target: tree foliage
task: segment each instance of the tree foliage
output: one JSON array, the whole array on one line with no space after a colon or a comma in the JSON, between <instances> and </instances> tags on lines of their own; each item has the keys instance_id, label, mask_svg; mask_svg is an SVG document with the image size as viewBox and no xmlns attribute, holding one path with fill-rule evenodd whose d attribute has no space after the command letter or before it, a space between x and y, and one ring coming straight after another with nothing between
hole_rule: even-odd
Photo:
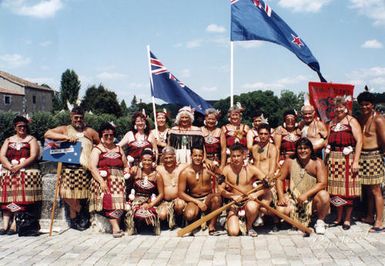
<instances>
[{"instance_id":1,"label":"tree foliage","mask_svg":"<svg viewBox=\"0 0 385 266\"><path fill-rule=\"evenodd\" d=\"M76 71L68 69L62 74L61 79L60 97L62 106L63 109L67 109L67 100L70 104L74 104L78 98L79 92L81 87L80 82L78 76L75 72Z\"/></svg>"},{"instance_id":2,"label":"tree foliage","mask_svg":"<svg viewBox=\"0 0 385 266\"><path fill-rule=\"evenodd\" d=\"M91 111L96 114L100 114L104 113L109 114L113 114L119 117L122 115L122 110L120 104L118 103L117 96L114 92L108 90L101 84L97 87L94 85L90 87L86 90L85 96L83 98L81 105L86 111Z\"/></svg>"}]
</instances>

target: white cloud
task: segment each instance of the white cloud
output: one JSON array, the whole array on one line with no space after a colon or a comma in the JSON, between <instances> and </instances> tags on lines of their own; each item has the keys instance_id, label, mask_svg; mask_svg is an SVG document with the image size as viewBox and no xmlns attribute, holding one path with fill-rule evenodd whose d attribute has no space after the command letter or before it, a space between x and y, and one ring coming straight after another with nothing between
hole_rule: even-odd
<instances>
[{"instance_id":1,"label":"white cloud","mask_svg":"<svg viewBox=\"0 0 385 266\"><path fill-rule=\"evenodd\" d=\"M127 76L128 75L116 72L103 72L96 75L97 78L103 80L120 80L126 78Z\"/></svg>"},{"instance_id":2,"label":"white cloud","mask_svg":"<svg viewBox=\"0 0 385 266\"><path fill-rule=\"evenodd\" d=\"M192 40L187 42L186 44L186 48L196 48L202 46L203 40L201 39L195 39L197 40Z\"/></svg>"},{"instance_id":3,"label":"white cloud","mask_svg":"<svg viewBox=\"0 0 385 266\"><path fill-rule=\"evenodd\" d=\"M367 85L370 87L368 88L374 87L374 89L381 89L383 90L385 86L385 67L375 66L377 67L357 69L347 74L346 74L348 81L346 82L353 84L357 86L362 86Z\"/></svg>"},{"instance_id":4,"label":"white cloud","mask_svg":"<svg viewBox=\"0 0 385 266\"><path fill-rule=\"evenodd\" d=\"M21 56L23 55L17 54L2 54L4 55L0 55L0 66L6 68L16 68L27 65L31 62L30 58L26 57Z\"/></svg>"},{"instance_id":5,"label":"white cloud","mask_svg":"<svg viewBox=\"0 0 385 266\"><path fill-rule=\"evenodd\" d=\"M38 44L43 47L47 47L51 45L53 43L50 41L44 41Z\"/></svg>"},{"instance_id":6,"label":"white cloud","mask_svg":"<svg viewBox=\"0 0 385 266\"><path fill-rule=\"evenodd\" d=\"M291 9L296 12L310 12L315 13L320 11L324 6L328 4L332 0L279 0L278 4L282 7Z\"/></svg>"},{"instance_id":7,"label":"white cloud","mask_svg":"<svg viewBox=\"0 0 385 266\"><path fill-rule=\"evenodd\" d=\"M226 32L226 28L222 26L215 24L209 24L206 29L207 32L216 33L222 33Z\"/></svg>"},{"instance_id":8,"label":"white cloud","mask_svg":"<svg viewBox=\"0 0 385 266\"><path fill-rule=\"evenodd\" d=\"M235 42L235 46L237 46L248 49L251 48L255 48L263 46L263 42L262 41L258 41L254 40L255 41L247 41Z\"/></svg>"},{"instance_id":9,"label":"white cloud","mask_svg":"<svg viewBox=\"0 0 385 266\"><path fill-rule=\"evenodd\" d=\"M350 7L357 10L359 14L367 16L369 18L374 21L373 24L377 26L385 26L385 1L383 0L350 0L351 4L351 6Z\"/></svg>"},{"instance_id":10,"label":"white cloud","mask_svg":"<svg viewBox=\"0 0 385 266\"><path fill-rule=\"evenodd\" d=\"M383 47L382 43L379 41L375 39L370 40L364 41L366 42L362 44L361 47L366 48L371 48L378 49Z\"/></svg>"},{"instance_id":11,"label":"white cloud","mask_svg":"<svg viewBox=\"0 0 385 266\"><path fill-rule=\"evenodd\" d=\"M309 80L309 78L302 75L299 75L295 77L288 77L284 78L271 82L265 83L267 82L261 82L247 83L240 86L244 89L254 90L263 89L280 90L284 89L288 89L288 85L291 85L300 84L304 82Z\"/></svg>"},{"instance_id":12,"label":"white cloud","mask_svg":"<svg viewBox=\"0 0 385 266\"><path fill-rule=\"evenodd\" d=\"M19 15L28 16L39 18L43 19L46 18L54 17L57 11L59 11L63 6L61 0L47 0L39 1L35 4L30 5L31 1L21 0L3 0L3 6L7 7L13 12Z\"/></svg>"}]
</instances>

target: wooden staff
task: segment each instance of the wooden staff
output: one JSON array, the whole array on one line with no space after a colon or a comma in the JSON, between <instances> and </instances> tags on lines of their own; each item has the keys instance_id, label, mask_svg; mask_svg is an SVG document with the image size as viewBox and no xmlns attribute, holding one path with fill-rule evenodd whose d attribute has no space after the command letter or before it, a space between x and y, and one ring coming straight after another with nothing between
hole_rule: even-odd
<instances>
[{"instance_id":1,"label":"wooden staff","mask_svg":"<svg viewBox=\"0 0 385 266\"><path fill-rule=\"evenodd\" d=\"M275 209L271 207L267 204L263 202L256 198L255 201L260 205L267 209L267 210L280 218L284 220L293 226L297 228L306 234L310 235L310 234L314 232L308 227L305 226L301 223L282 213ZM246 193L236 186L229 183L230 182L225 181L226 185L227 185L240 192L244 195L246 196L251 193Z\"/></svg>"},{"instance_id":2,"label":"wooden staff","mask_svg":"<svg viewBox=\"0 0 385 266\"><path fill-rule=\"evenodd\" d=\"M52 236L52 232L54 219L56 206L57 199L59 195L60 180L61 176L62 168L62 162L58 162L57 169L57 177L55 185L55 191L54 200L52 205L51 218L49 232L49 236Z\"/></svg>"},{"instance_id":3,"label":"wooden staff","mask_svg":"<svg viewBox=\"0 0 385 266\"><path fill-rule=\"evenodd\" d=\"M236 201L234 200L219 208L215 210L204 216L198 220L181 229L177 232L177 236L181 237L189 233L206 222L219 215L223 211L227 209L234 204L238 202L240 202L246 199L248 194L250 194L262 189L263 189L264 185L260 185L256 187L247 192L245 196L241 197L242 198Z\"/></svg>"}]
</instances>

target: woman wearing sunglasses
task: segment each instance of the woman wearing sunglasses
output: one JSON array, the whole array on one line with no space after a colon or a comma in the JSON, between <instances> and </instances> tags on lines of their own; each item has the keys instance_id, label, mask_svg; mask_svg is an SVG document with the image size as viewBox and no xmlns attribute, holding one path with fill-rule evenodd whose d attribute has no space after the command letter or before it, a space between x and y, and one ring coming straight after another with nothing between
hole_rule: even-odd
<instances>
[{"instance_id":1,"label":"woman wearing sunglasses","mask_svg":"<svg viewBox=\"0 0 385 266\"><path fill-rule=\"evenodd\" d=\"M125 173L129 172L127 160L122 149L114 143L115 131L115 127L108 123L103 123L99 130L99 135L101 139L101 143L96 146L92 151L91 156L90 169L93 177L91 185L90 208L90 212L95 211L108 218L112 228L112 233L115 238L121 237L125 234L120 228L120 219L125 209L125 193L126 189L125 184Z\"/></svg>"},{"instance_id":2,"label":"woman wearing sunglasses","mask_svg":"<svg viewBox=\"0 0 385 266\"><path fill-rule=\"evenodd\" d=\"M28 121L25 117L17 116L13 121L16 134L6 139L1 148L0 159L3 168L0 173L0 205L3 212L3 228L0 229L0 235L11 235L16 233L16 225L15 221L12 217L14 213L22 213L31 212L35 209L34 204L42 200L42 181L40 173L37 163L39 152L39 147L36 138L29 134ZM40 228L35 228L37 233Z\"/></svg>"}]
</instances>

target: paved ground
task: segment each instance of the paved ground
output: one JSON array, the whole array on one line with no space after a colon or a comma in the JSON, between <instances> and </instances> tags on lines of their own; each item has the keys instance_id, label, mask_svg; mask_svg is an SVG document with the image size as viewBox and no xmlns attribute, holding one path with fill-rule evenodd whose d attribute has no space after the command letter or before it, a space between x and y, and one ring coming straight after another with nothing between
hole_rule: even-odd
<instances>
[{"instance_id":1,"label":"paved ground","mask_svg":"<svg viewBox=\"0 0 385 266\"><path fill-rule=\"evenodd\" d=\"M50 237L46 234L36 237L0 236L0 265L53 265L75 265L79 264L86 265L172 265L306 265L310 264L323 265L385 265L385 233L373 234L367 234L369 225L358 223L348 231L344 231L340 228L329 228L324 236L314 235L304 238L300 232L287 230L276 233L261 232L257 238L245 237L229 237L223 232L219 232L219 236L208 236L206 231L200 232L194 237L176 238L176 231L163 231L161 236L144 235L126 236L120 239L113 239L110 234L95 233L90 230L79 232L71 229L61 234Z\"/></svg>"}]
</instances>

